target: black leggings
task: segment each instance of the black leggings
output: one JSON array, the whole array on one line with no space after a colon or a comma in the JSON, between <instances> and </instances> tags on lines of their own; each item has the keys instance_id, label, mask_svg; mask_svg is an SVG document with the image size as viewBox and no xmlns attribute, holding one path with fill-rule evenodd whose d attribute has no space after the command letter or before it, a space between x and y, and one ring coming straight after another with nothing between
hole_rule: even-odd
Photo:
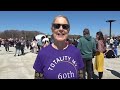
<instances>
[{"instance_id":1,"label":"black leggings","mask_svg":"<svg viewBox=\"0 0 120 90\"><path fill-rule=\"evenodd\" d=\"M103 72L98 72L99 78L100 80L103 76Z\"/></svg>"}]
</instances>

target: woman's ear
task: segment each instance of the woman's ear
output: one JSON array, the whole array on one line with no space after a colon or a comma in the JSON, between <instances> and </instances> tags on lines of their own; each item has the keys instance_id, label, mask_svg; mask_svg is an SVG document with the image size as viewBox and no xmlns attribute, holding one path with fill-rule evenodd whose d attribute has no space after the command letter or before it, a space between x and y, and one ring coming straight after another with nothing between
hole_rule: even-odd
<instances>
[{"instance_id":1,"label":"woman's ear","mask_svg":"<svg viewBox=\"0 0 120 90\"><path fill-rule=\"evenodd\" d=\"M70 30L70 28L68 31L69 34Z\"/></svg>"},{"instance_id":2,"label":"woman's ear","mask_svg":"<svg viewBox=\"0 0 120 90\"><path fill-rule=\"evenodd\" d=\"M53 27L51 27L52 34L54 32Z\"/></svg>"}]
</instances>

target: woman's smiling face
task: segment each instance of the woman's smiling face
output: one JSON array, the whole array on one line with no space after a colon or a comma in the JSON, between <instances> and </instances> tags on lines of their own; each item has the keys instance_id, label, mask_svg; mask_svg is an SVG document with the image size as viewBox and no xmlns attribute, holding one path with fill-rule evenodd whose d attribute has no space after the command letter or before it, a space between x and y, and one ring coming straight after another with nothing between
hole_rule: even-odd
<instances>
[{"instance_id":1,"label":"woman's smiling face","mask_svg":"<svg viewBox=\"0 0 120 90\"><path fill-rule=\"evenodd\" d=\"M62 17L57 17L54 21L52 25L52 30L53 36L56 41L61 41L59 42L64 41L67 39L69 33L70 27L68 21L67 22L66 18Z\"/></svg>"}]
</instances>

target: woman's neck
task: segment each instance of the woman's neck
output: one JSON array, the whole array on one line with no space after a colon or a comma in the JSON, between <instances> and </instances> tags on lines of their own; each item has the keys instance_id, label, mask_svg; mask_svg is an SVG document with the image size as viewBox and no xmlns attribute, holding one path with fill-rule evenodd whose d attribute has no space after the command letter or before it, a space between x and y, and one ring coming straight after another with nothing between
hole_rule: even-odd
<instances>
[{"instance_id":1,"label":"woman's neck","mask_svg":"<svg viewBox=\"0 0 120 90\"><path fill-rule=\"evenodd\" d=\"M69 46L64 42L55 42L53 43L52 44L53 48L57 49L58 50L63 50L67 48Z\"/></svg>"}]
</instances>

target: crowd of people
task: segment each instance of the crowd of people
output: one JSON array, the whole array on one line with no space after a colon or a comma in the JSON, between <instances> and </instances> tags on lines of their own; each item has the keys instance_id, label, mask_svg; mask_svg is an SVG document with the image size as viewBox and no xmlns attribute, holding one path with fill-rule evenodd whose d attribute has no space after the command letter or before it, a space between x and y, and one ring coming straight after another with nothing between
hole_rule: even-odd
<instances>
[{"instance_id":1,"label":"crowd of people","mask_svg":"<svg viewBox=\"0 0 120 90\"><path fill-rule=\"evenodd\" d=\"M15 47L16 51L15 49L15 55L13 56L16 56L16 53L19 57L21 52L21 55L24 55L24 49L26 44L27 46L27 44L23 37L19 38L21 39L16 38L16 39L9 38L11 39L0 39L0 48L2 44L5 48L6 52L9 52L11 50L8 48L13 47Z\"/></svg>"},{"instance_id":2,"label":"crowd of people","mask_svg":"<svg viewBox=\"0 0 120 90\"><path fill-rule=\"evenodd\" d=\"M118 51L117 49L119 45L119 40L116 38L110 38L109 40L105 40L105 39L102 32L100 31L96 32L96 38L93 38L90 34L90 30L87 28L86 27L83 31L83 36L81 36L78 40L73 38L72 40L68 38L68 37L70 30L70 23L67 17L60 15L56 17L55 17L51 25L51 29L52 35L50 39L47 35L45 35L39 40L38 40L34 37L32 41L25 40L22 36L20 39L16 38L15 40L0 40L0 47L2 43L2 45L4 45L6 51L8 52L9 50L9 46L13 46L16 48L14 56L19 55L17 56L24 55L24 53L25 45L29 50L30 48L31 52L37 54L36 60L35 61L33 65L33 67L35 71L35 79L93 79L94 70L96 70L98 73L98 79L102 79L104 70L104 58L119 58ZM95 62L91 61L94 59L92 58L95 58ZM112 54L110 54L110 51L112 51ZM13 42L12 44L9 42ZM108 46L109 44L109 48Z\"/></svg>"}]
</instances>

